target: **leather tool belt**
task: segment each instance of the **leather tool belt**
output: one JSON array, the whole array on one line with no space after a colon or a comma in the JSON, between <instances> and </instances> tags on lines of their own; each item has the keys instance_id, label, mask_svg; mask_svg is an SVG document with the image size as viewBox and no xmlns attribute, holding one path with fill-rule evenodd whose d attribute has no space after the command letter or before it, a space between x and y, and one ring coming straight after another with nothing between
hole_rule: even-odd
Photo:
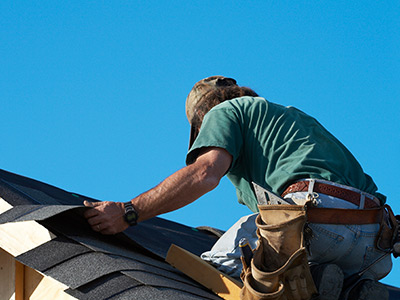
<instances>
[{"instance_id":1,"label":"leather tool belt","mask_svg":"<svg viewBox=\"0 0 400 300\"><path fill-rule=\"evenodd\" d=\"M384 211L383 207L372 209L349 209L327 208L320 208L311 206L307 208L307 221L311 223L330 224L342 224L340 225L353 224L359 225L366 224L381 223L383 216Z\"/></svg>"}]
</instances>

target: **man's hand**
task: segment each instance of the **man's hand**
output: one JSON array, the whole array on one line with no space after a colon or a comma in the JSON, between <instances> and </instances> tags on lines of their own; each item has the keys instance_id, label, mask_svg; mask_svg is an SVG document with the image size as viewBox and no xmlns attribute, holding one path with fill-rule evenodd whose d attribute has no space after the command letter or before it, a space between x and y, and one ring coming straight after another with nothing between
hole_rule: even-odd
<instances>
[{"instance_id":1,"label":"man's hand","mask_svg":"<svg viewBox=\"0 0 400 300\"><path fill-rule=\"evenodd\" d=\"M129 227L128 223L124 219L125 210L122 202L111 202L107 201L103 202L91 202L85 201L83 205L93 208L85 211L84 216L93 230L101 233L110 235L115 234L121 232Z\"/></svg>"}]
</instances>

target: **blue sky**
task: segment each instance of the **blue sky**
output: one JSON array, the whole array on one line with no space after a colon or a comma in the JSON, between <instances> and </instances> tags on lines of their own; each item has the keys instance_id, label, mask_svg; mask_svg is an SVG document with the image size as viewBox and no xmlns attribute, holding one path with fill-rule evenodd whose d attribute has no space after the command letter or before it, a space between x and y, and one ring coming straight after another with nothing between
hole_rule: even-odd
<instances>
[{"instance_id":1,"label":"blue sky","mask_svg":"<svg viewBox=\"0 0 400 300\"><path fill-rule=\"evenodd\" d=\"M295 106L315 117L347 146L374 180L396 213L400 214L399 184L400 114L399 96L400 66L400 2L394 1L149 1L0 1L0 97L1 129L0 168L52 184L64 189L102 200L126 201L152 187L183 166L188 145L189 129L184 110L185 99L194 82L211 75L223 75L235 78L240 85L249 86L270 101ZM235 190L225 178L217 189L187 207L163 217L192 226L208 225L227 230L240 216L251 212L236 202ZM394 270L383 282L399 286L400 263L395 261Z\"/></svg>"}]
</instances>

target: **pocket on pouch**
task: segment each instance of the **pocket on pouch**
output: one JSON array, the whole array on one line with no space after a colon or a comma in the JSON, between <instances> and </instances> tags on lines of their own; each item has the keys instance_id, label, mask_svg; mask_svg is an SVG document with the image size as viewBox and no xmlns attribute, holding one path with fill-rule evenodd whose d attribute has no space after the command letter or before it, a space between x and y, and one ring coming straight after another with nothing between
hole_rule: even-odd
<instances>
[{"instance_id":1,"label":"pocket on pouch","mask_svg":"<svg viewBox=\"0 0 400 300\"><path fill-rule=\"evenodd\" d=\"M330 225L308 224L312 230L312 237L310 240L310 261L315 261L319 263L322 263L330 261L334 259L338 256L340 243L344 240L343 236L329 229L329 227L333 227L337 225Z\"/></svg>"}]
</instances>

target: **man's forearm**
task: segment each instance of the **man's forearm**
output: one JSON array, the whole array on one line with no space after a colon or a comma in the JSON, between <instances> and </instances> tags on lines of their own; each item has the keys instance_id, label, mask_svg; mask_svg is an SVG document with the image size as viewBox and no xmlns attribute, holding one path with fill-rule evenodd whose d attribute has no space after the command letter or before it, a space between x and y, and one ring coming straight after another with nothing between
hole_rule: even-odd
<instances>
[{"instance_id":1,"label":"man's forearm","mask_svg":"<svg viewBox=\"0 0 400 300\"><path fill-rule=\"evenodd\" d=\"M132 202L139 215L139 222L161 214L172 211L187 205L216 187L223 176L229 167L231 159L230 155L224 150L220 150L216 151L211 149L199 157L194 164L188 166L174 173L154 188L144 193L133 199ZM218 152L223 151L227 153Z\"/></svg>"}]
</instances>

